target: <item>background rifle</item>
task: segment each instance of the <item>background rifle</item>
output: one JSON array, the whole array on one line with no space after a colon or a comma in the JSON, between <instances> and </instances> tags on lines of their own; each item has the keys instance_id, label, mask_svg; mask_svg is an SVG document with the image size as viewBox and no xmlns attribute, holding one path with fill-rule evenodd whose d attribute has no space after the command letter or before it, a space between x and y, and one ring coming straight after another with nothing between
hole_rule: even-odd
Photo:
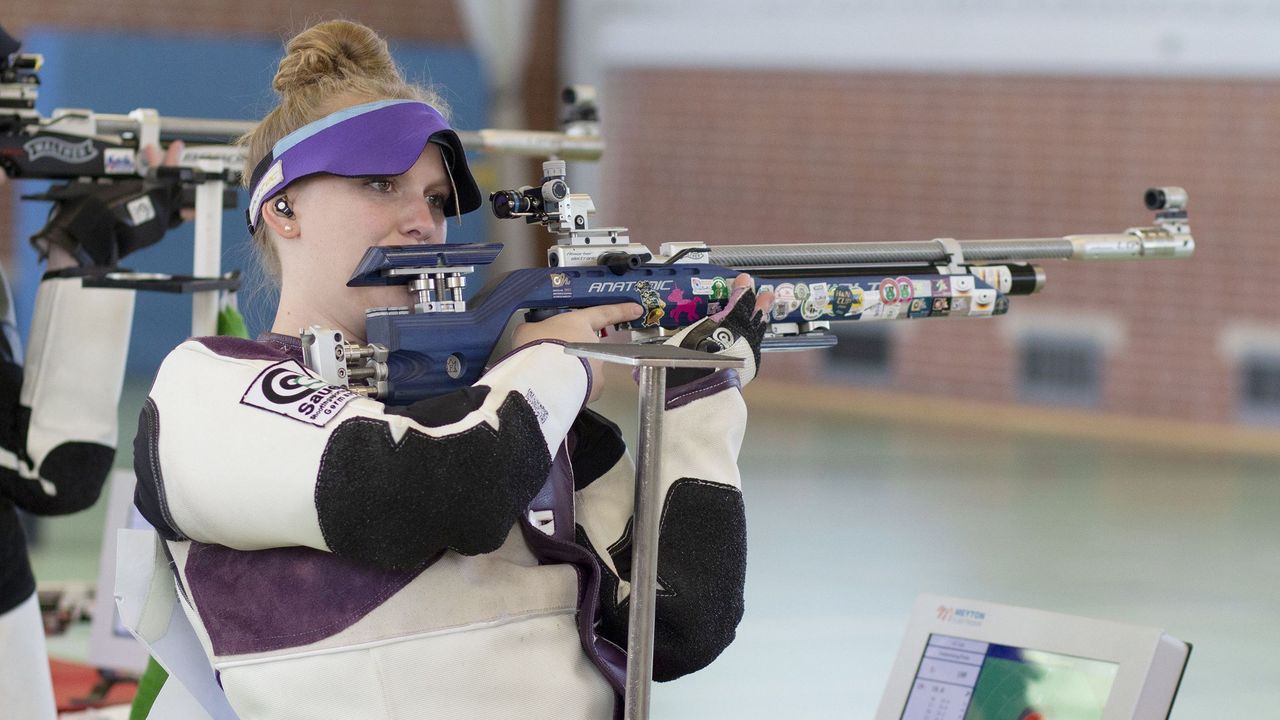
<instances>
[{"instance_id":1,"label":"background rifle","mask_svg":"<svg viewBox=\"0 0 1280 720\"><path fill-rule=\"evenodd\" d=\"M137 109L127 114L105 114L86 109L55 109L50 117L42 118L35 108L40 83L38 73L44 58L39 54L19 52L21 44L0 29L0 167L9 177L56 180L101 180L145 174L147 169L141 159L142 148L151 144L160 149L179 139L188 145L179 162L193 171L182 178L187 182L200 182L203 178L197 169L201 160L216 160L226 166L218 175L232 188L239 183L247 149L234 145L237 139L252 130L256 123L248 121L160 116L154 109ZM457 132L469 151L597 161L605 146L599 134L594 89L582 85L566 87L561 98L567 108L562 132L489 129Z\"/></svg>"},{"instance_id":2,"label":"background rifle","mask_svg":"<svg viewBox=\"0 0 1280 720\"><path fill-rule=\"evenodd\" d=\"M221 273L221 225L224 208L235 207L247 150L233 143L257 124L245 121L161 116L156 110L141 108L124 115L99 113L86 109L55 109L50 117L42 117L36 110L43 58L38 54L20 52L20 43L0 29L0 171L13 178L65 181L42 195L28 196L24 199L49 200L77 197L96 183L116 184L146 178L179 182L183 190L181 207L195 207L195 242L192 275L168 275L116 272L84 281L95 286L196 293L193 299L192 335L214 334L219 306L216 291L237 289L238 273ZM561 132L487 129L458 132L469 150L500 154L594 160L602 155L604 144L600 136L594 90L588 86L570 86L561 95L566 108ZM149 145L161 150L179 139L186 145L175 168L147 169L141 150Z\"/></svg>"}]
</instances>

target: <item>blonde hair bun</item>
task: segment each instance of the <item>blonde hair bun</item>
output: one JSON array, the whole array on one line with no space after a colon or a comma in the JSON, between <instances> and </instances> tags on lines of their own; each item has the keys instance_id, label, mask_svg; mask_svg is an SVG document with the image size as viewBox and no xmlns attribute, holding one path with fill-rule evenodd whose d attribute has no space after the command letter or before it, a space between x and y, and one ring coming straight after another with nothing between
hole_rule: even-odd
<instances>
[{"instance_id":1,"label":"blonde hair bun","mask_svg":"<svg viewBox=\"0 0 1280 720\"><path fill-rule=\"evenodd\" d=\"M293 94L309 86L363 79L394 83L404 82L391 56L386 42L367 26L343 20L335 20L320 23L309 28L290 40L272 83L274 89L282 95Z\"/></svg>"}]
</instances>

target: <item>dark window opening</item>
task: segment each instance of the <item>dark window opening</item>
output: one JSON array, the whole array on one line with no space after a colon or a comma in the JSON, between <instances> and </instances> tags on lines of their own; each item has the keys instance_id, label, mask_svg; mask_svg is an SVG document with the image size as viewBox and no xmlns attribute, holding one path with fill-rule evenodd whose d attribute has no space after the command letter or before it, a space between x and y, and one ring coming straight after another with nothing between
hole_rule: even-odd
<instances>
[{"instance_id":1,"label":"dark window opening","mask_svg":"<svg viewBox=\"0 0 1280 720\"><path fill-rule=\"evenodd\" d=\"M1253 355L1243 357L1240 367L1240 396L1241 412L1245 419L1273 423L1280 422L1280 356L1272 355Z\"/></svg>"},{"instance_id":2,"label":"dark window opening","mask_svg":"<svg viewBox=\"0 0 1280 720\"><path fill-rule=\"evenodd\" d=\"M1081 406L1093 406L1098 404L1100 395L1103 354L1098 342L1087 338L1074 338L1032 335L1022 339L1020 357L1021 398L1028 401Z\"/></svg>"},{"instance_id":3,"label":"dark window opening","mask_svg":"<svg viewBox=\"0 0 1280 720\"><path fill-rule=\"evenodd\" d=\"M883 382L891 377L892 344L892 332L886 323L868 322L834 323L832 330L838 338L836 346L825 351L827 370L835 377L854 381Z\"/></svg>"}]
</instances>

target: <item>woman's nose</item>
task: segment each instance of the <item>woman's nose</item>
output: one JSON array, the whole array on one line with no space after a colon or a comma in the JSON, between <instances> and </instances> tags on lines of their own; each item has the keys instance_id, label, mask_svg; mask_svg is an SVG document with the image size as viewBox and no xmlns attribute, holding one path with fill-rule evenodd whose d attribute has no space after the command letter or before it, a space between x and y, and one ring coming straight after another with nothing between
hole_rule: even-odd
<instances>
[{"instance_id":1,"label":"woman's nose","mask_svg":"<svg viewBox=\"0 0 1280 720\"><path fill-rule=\"evenodd\" d=\"M406 209L401 232L417 243L429 244L443 242L441 228L443 219L440 213L434 209L425 201L420 200L412 203L410 207Z\"/></svg>"}]
</instances>

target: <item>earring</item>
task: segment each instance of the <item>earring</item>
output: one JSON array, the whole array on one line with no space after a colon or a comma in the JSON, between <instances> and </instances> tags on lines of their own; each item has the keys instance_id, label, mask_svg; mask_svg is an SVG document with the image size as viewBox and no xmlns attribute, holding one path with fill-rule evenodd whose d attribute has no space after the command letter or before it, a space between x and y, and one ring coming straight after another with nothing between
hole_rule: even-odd
<instances>
[{"instance_id":1,"label":"earring","mask_svg":"<svg viewBox=\"0 0 1280 720\"><path fill-rule=\"evenodd\" d=\"M291 225L286 224L284 225L283 226L283 230L287 232L292 232L293 229Z\"/></svg>"}]
</instances>

